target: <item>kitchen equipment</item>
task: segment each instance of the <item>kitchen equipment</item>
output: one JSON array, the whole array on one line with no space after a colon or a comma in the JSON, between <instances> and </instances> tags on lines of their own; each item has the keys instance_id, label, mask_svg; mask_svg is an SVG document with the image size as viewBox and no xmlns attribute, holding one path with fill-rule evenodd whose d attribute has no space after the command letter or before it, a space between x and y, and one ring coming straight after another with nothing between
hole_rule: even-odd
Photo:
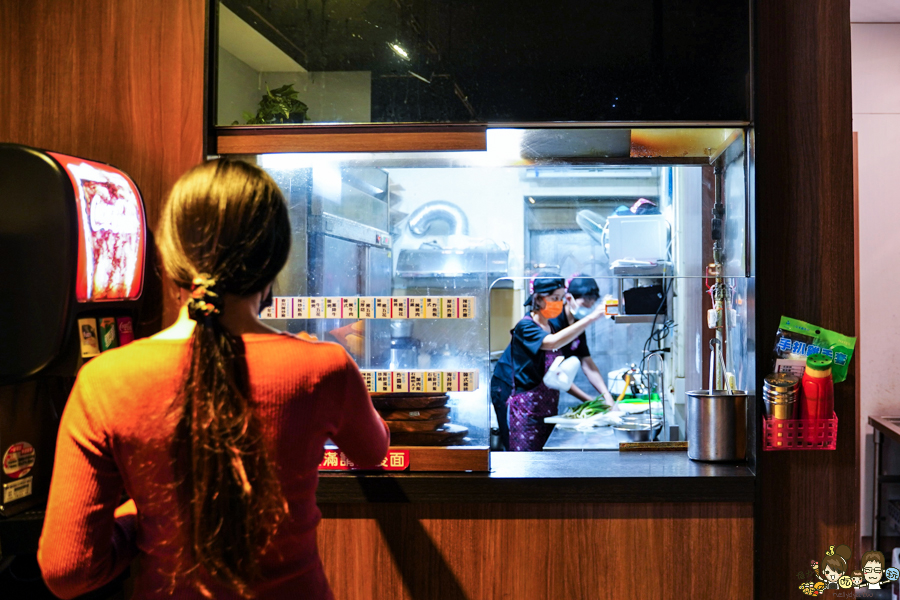
<instances>
[{"instance_id":1,"label":"kitchen equipment","mask_svg":"<svg viewBox=\"0 0 900 600\"><path fill-rule=\"evenodd\" d=\"M447 423L435 431L413 432L400 432L392 433L391 438L391 446L448 446L461 444L468 433L468 428L450 423Z\"/></svg>"},{"instance_id":2,"label":"kitchen equipment","mask_svg":"<svg viewBox=\"0 0 900 600\"><path fill-rule=\"evenodd\" d=\"M307 168L268 170L286 195L292 227L291 258L276 280L274 295L336 297L367 296L388 296L392 295L393 245L390 233L388 178L386 170L370 167L332 167L324 164ZM346 347L351 350L354 361L362 368L385 366L388 360L391 339L388 320L372 320L366 322L365 328L354 335L354 344ZM321 339L329 339L329 333L348 325L350 321L333 318L308 320L290 319L281 326L292 332L306 331Z\"/></svg>"},{"instance_id":3,"label":"kitchen equipment","mask_svg":"<svg viewBox=\"0 0 900 600\"><path fill-rule=\"evenodd\" d=\"M480 246L469 244L457 246L449 242L446 246L432 242L424 242L417 248L405 248L399 250L396 271L397 277L414 279L427 278L442 278L478 275L488 276L491 280L507 276L509 248L502 247L486 239Z\"/></svg>"},{"instance_id":4,"label":"kitchen equipment","mask_svg":"<svg viewBox=\"0 0 900 600\"><path fill-rule=\"evenodd\" d=\"M377 410L410 410L430 408L436 408L445 406L449 398L448 394L429 394L407 393L385 393L383 394L371 394L372 398L373 404Z\"/></svg>"},{"instance_id":5,"label":"kitchen equipment","mask_svg":"<svg viewBox=\"0 0 900 600\"><path fill-rule=\"evenodd\" d=\"M0 144L0 254L3 258L3 292L0 296L0 446L4 467L0 474L0 517L8 517L45 503L51 477L59 418L80 367L103 350L114 347L117 333L121 344L135 333L144 281L148 234L144 206L139 190L126 173L104 163L13 144Z\"/></svg>"},{"instance_id":6,"label":"kitchen equipment","mask_svg":"<svg viewBox=\"0 0 900 600\"><path fill-rule=\"evenodd\" d=\"M665 393L666 389L665 382L665 359L663 351L659 350L645 354L644 362L648 367L654 358L657 360L657 368L655 372L647 371L647 375L656 375L653 378L660 403L663 424L667 424ZM653 393L654 387L648 387L648 392L647 396L649 406L652 413L652 402L655 394ZM670 441L667 428L666 433L663 437L664 441Z\"/></svg>"},{"instance_id":7,"label":"kitchen equipment","mask_svg":"<svg viewBox=\"0 0 900 600\"><path fill-rule=\"evenodd\" d=\"M651 403L645 399L641 398L627 398L614 405L614 409L626 413L631 413L631 414L644 412L650 409Z\"/></svg>"},{"instance_id":8,"label":"kitchen equipment","mask_svg":"<svg viewBox=\"0 0 900 600\"><path fill-rule=\"evenodd\" d=\"M667 315L667 307L665 291L661 283L647 286L637 286L624 290L622 294L624 302L622 305L622 314L633 315L654 315L658 314L663 315Z\"/></svg>"},{"instance_id":9,"label":"kitchen equipment","mask_svg":"<svg viewBox=\"0 0 900 600\"><path fill-rule=\"evenodd\" d=\"M557 356L544 376L543 382L547 387L561 391L568 392L574 382L575 377L580 367L580 359L575 356L567 357Z\"/></svg>"},{"instance_id":10,"label":"kitchen equipment","mask_svg":"<svg viewBox=\"0 0 900 600\"><path fill-rule=\"evenodd\" d=\"M768 416L763 418L763 442L762 449L766 451L789 450L836 450L838 419L834 415L829 419L815 420L793 419L778 419Z\"/></svg>"},{"instance_id":11,"label":"kitchen equipment","mask_svg":"<svg viewBox=\"0 0 900 600\"><path fill-rule=\"evenodd\" d=\"M747 446L747 402L749 395L746 391L734 390L696 390L686 392L688 413L687 420L688 456L691 460L710 461L736 461L745 459Z\"/></svg>"},{"instance_id":12,"label":"kitchen equipment","mask_svg":"<svg viewBox=\"0 0 900 600\"><path fill-rule=\"evenodd\" d=\"M632 442L651 441L660 428L653 428L650 424L642 423L622 423L612 427L615 435L618 442Z\"/></svg>"},{"instance_id":13,"label":"kitchen equipment","mask_svg":"<svg viewBox=\"0 0 900 600\"><path fill-rule=\"evenodd\" d=\"M435 407L437 408L415 409L399 409L395 410L389 409L383 409L378 411L381 417L386 420L424 420L439 419L447 416L450 412L450 407Z\"/></svg>"},{"instance_id":14,"label":"kitchen equipment","mask_svg":"<svg viewBox=\"0 0 900 600\"><path fill-rule=\"evenodd\" d=\"M468 232L468 220L466 214L459 206L447 201L431 201L420 206L410 214L407 222L408 236L404 233L397 240L395 247L397 251L396 276L400 278L421 280L480 275L487 276L492 280L507 275L509 249L506 244L499 244L492 240L469 237ZM430 236L432 225L436 223L441 224L450 233ZM430 234L429 238L421 243L416 240Z\"/></svg>"},{"instance_id":15,"label":"kitchen equipment","mask_svg":"<svg viewBox=\"0 0 900 600\"><path fill-rule=\"evenodd\" d=\"M642 414L628 414L624 415L619 419L621 423L629 423L650 425L654 428L661 428L663 420L656 416L652 416L648 414L644 413Z\"/></svg>"},{"instance_id":16,"label":"kitchen equipment","mask_svg":"<svg viewBox=\"0 0 900 600\"><path fill-rule=\"evenodd\" d=\"M668 256L668 224L664 216L660 214L635 215L610 215L607 222L609 247L608 253L610 261L623 260L635 260L653 262L666 260Z\"/></svg>"},{"instance_id":17,"label":"kitchen equipment","mask_svg":"<svg viewBox=\"0 0 900 600\"><path fill-rule=\"evenodd\" d=\"M397 319L391 321L390 329L392 338L398 338L411 337L412 333L413 321L409 319Z\"/></svg>"},{"instance_id":18,"label":"kitchen equipment","mask_svg":"<svg viewBox=\"0 0 900 600\"><path fill-rule=\"evenodd\" d=\"M391 332L390 349L390 369L404 369L408 368L415 369L418 365L418 358L420 342L411 337L413 321L408 319L392 321L390 327Z\"/></svg>"},{"instance_id":19,"label":"kitchen equipment","mask_svg":"<svg viewBox=\"0 0 900 600\"><path fill-rule=\"evenodd\" d=\"M429 432L437 430L450 421L448 417L424 420L385 420L391 433L410 432Z\"/></svg>"},{"instance_id":20,"label":"kitchen equipment","mask_svg":"<svg viewBox=\"0 0 900 600\"><path fill-rule=\"evenodd\" d=\"M789 373L774 373L764 377L763 392L763 398L767 415L777 419L796 419L798 404L797 400L800 388L800 379Z\"/></svg>"}]
</instances>

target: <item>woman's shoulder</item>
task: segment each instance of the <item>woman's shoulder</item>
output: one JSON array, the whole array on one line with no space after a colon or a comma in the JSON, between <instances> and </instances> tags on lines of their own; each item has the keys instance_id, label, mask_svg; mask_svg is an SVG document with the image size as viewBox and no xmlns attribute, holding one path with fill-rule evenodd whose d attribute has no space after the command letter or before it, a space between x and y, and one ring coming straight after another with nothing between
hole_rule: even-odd
<instances>
[{"instance_id":1,"label":"woman's shoulder","mask_svg":"<svg viewBox=\"0 0 900 600\"><path fill-rule=\"evenodd\" d=\"M305 332L294 333L283 331L277 333L265 334L246 334L242 337L246 346L259 343L273 350L282 351L287 350L326 354L345 354L344 347L334 342L319 340L315 337Z\"/></svg>"},{"instance_id":2,"label":"woman's shoulder","mask_svg":"<svg viewBox=\"0 0 900 600\"><path fill-rule=\"evenodd\" d=\"M514 327L514 331L519 331L532 329L536 327L540 329L540 325L529 315L527 315L519 320Z\"/></svg>"},{"instance_id":3,"label":"woman's shoulder","mask_svg":"<svg viewBox=\"0 0 900 600\"><path fill-rule=\"evenodd\" d=\"M86 378L106 377L112 374L119 376L126 376L132 372L144 372L156 365L163 366L170 362L177 362L181 360L188 346L188 340L156 340L152 338L141 338L126 345L108 350L86 362L79 371L79 377Z\"/></svg>"},{"instance_id":4,"label":"woman's shoulder","mask_svg":"<svg viewBox=\"0 0 900 600\"><path fill-rule=\"evenodd\" d=\"M550 333L541 326L541 325L530 316L526 316L517 323L513 331L513 336L522 338L528 340L536 338L542 338Z\"/></svg>"},{"instance_id":5,"label":"woman's shoulder","mask_svg":"<svg viewBox=\"0 0 900 600\"><path fill-rule=\"evenodd\" d=\"M260 359L270 366L295 367L306 367L315 366L317 370L323 371L344 370L354 363L345 349L337 343L318 340L304 332L296 334L284 332L279 334L243 336L248 357Z\"/></svg>"}]
</instances>

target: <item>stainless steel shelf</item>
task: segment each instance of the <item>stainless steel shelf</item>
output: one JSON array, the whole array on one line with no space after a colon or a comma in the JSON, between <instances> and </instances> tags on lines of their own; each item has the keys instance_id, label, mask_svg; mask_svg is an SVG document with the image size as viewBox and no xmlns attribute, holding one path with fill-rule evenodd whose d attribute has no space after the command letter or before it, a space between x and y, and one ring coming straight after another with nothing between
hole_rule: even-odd
<instances>
[{"instance_id":1,"label":"stainless steel shelf","mask_svg":"<svg viewBox=\"0 0 900 600\"><path fill-rule=\"evenodd\" d=\"M652 323L655 317L658 323L664 323L667 317L664 313L657 316L647 314L649 315L616 315L612 317L616 323L628 324L631 323Z\"/></svg>"}]
</instances>

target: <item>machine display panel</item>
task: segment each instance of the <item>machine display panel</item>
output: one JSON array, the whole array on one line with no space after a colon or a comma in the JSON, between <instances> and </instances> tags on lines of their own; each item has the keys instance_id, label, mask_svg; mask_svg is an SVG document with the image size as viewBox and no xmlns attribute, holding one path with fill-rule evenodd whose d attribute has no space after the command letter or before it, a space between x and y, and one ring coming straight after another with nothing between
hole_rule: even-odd
<instances>
[{"instance_id":1,"label":"machine display panel","mask_svg":"<svg viewBox=\"0 0 900 600\"><path fill-rule=\"evenodd\" d=\"M137 300L142 292L146 229L143 207L137 187L125 174L107 165L75 157L50 153L64 168L72 182L76 199L79 226L76 289L77 302L93 302L131 300Z\"/></svg>"}]
</instances>

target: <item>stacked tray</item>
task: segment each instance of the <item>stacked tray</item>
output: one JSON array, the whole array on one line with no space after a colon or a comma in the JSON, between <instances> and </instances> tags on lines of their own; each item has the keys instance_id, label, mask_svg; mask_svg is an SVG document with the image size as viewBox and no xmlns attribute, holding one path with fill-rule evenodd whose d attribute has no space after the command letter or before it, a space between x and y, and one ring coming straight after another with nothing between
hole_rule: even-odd
<instances>
[{"instance_id":1,"label":"stacked tray","mask_svg":"<svg viewBox=\"0 0 900 600\"><path fill-rule=\"evenodd\" d=\"M372 395L373 403L391 431L391 446L438 446L455 445L461 442L468 432L467 428L450 423L450 408L445 406L450 396L446 394L386 393Z\"/></svg>"}]
</instances>

